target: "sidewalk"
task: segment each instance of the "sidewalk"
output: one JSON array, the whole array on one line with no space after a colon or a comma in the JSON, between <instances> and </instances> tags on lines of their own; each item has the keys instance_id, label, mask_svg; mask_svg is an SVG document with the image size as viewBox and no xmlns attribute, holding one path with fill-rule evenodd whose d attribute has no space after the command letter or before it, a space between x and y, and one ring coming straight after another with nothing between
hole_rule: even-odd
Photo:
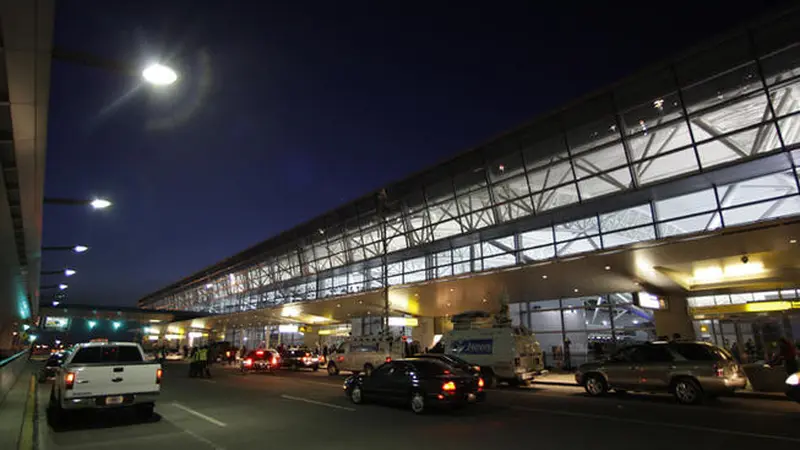
<instances>
[{"instance_id":1,"label":"sidewalk","mask_svg":"<svg viewBox=\"0 0 800 450\"><path fill-rule=\"evenodd\" d=\"M557 373L551 372L534 379L533 384L546 385L553 385L564 386L579 387L575 380L575 377L573 373ZM747 389L736 391L735 395L744 398L757 398L773 400L787 400L786 396L782 393L772 392L762 392L754 391L748 382Z\"/></svg>"},{"instance_id":2,"label":"sidewalk","mask_svg":"<svg viewBox=\"0 0 800 450\"><path fill-rule=\"evenodd\" d=\"M0 449L9 450L22 449L26 450L33 449L33 438L35 434L33 416L35 409L36 380L31 378L35 375L35 366L29 362L27 367L23 369L14 385L0 406Z\"/></svg>"}]
</instances>

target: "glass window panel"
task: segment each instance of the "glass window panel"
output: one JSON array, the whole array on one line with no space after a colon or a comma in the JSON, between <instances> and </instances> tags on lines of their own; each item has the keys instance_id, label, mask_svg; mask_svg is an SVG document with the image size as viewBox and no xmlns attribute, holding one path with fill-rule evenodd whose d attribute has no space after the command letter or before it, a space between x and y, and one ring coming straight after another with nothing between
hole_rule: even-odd
<instances>
[{"instance_id":1,"label":"glass window panel","mask_svg":"<svg viewBox=\"0 0 800 450\"><path fill-rule=\"evenodd\" d=\"M489 193L485 187L467 194L465 194L458 197L459 208L461 214L469 213L483 209L491 205Z\"/></svg>"},{"instance_id":2,"label":"glass window panel","mask_svg":"<svg viewBox=\"0 0 800 450\"><path fill-rule=\"evenodd\" d=\"M469 262L464 262L462 263L455 263L453 266L453 275L457 275L470 272L471 270L471 263Z\"/></svg>"},{"instance_id":3,"label":"glass window panel","mask_svg":"<svg viewBox=\"0 0 800 450\"><path fill-rule=\"evenodd\" d=\"M692 147L684 150L679 151L639 163L635 171L638 177L640 184L646 184L678 176L692 173L698 170L697 161Z\"/></svg>"},{"instance_id":4,"label":"glass window panel","mask_svg":"<svg viewBox=\"0 0 800 450\"><path fill-rule=\"evenodd\" d=\"M800 142L800 114L796 114L780 120L778 122L782 137L785 145L788 146L796 144Z\"/></svg>"},{"instance_id":5,"label":"glass window panel","mask_svg":"<svg viewBox=\"0 0 800 450\"><path fill-rule=\"evenodd\" d=\"M447 265L445 266L441 266L436 268L436 276L437 278L441 278L448 277L453 275L453 270L451 265Z\"/></svg>"},{"instance_id":6,"label":"glass window panel","mask_svg":"<svg viewBox=\"0 0 800 450\"><path fill-rule=\"evenodd\" d=\"M683 90L683 96L688 112L692 113L756 91L762 88L756 65L752 63L727 72L709 80Z\"/></svg>"},{"instance_id":7,"label":"glass window panel","mask_svg":"<svg viewBox=\"0 0 800 450\"><path fill-rule=\"evenodd\" d=\"M470 247L468 246L464 246L453 249L453 261L458 262L469 261L471 256Z\"/></svg>"},{"instance_id":8,"label":"glass window panel","mask_svg":"<svg viewBox=\"0 0 800 450\"><path fill-rule=\"evenodd\" d=\"M540 193L533 195L532 199L534 204L534 210L540 212L579 202L578 195L577 186L573 183L550 190L544 191Z\"/></svg>"},{"instance_id":9,"label":"glass window panel","mask_svg":"<svg viewBox=\"0 0 800 450\"><path fill-rule=\"evenodd\" d=\"M796 43L783 50L766 57L761 60L761 67L765 78L768 84L771 85L800 76L800 43Z\"/></svg>"},{"instance_id":10,"label":"glass window panel","mask_svg":"<svg viewBox=\"0 0 800 450\"><path fill-rule=\"evenodd\" d=\"M535 261L551 259L555 257L555 248L553 244L544 246L531 248L523 251L522 254L523 259L527 260L531 260Z\"/></svg>"},{"instance_id":11,"label":"glass window panel","mask_svg":"<svg viewBox=\"0 0 800 450\"><path fill-rule=\"evenodd\" d=\"M533 215L534 212L531 197L512 200L502 204L497 205L495 209L499 215L499 219L504 222L527 216Z\"/></svg>"},{"instance_id":12,"label":"glass window panel","mask_svg":"<svg viewBox=\"0 0 800 450\"><path fill-rule=\"evenodd\" d=\"M553 231L551 227L535 230L527 231L520 234L520 245L524 248L528 248L550 243L553 243Z\"/></svg>"},{"instance_id":13,"label":"glass window panel","mask_svg":"<svg viewBox=\"0 0 800 450\"><path fill-rule=\"evenodd\" d=\"M529 307L532 312L541 310L558 309L560 308L560 300L556 299L551 300L541 300L530 302Z\"/></svg>"},{"instance_id":14,"label":"glass window panel","mask_svg":"<svg viewBox=\"0 0 800 450\"><path fill-rule=\"evenodd\" d=\"M625 209L600 215L600 227L603 232L608 232L652 223L653 219L650 204L644 204Z\"/></svg>"},{"instance_id":15,"label":"glass window panel","mask_svg":"<svg viewBox=\"0 0 800 450\"><path fill-rule=\"evenodd\" d=\"M431 227L432 231L433 239L437 240L451 236L457 235L462 232L461 227L458 222L454 220L449 220L451 221L442 222Z\"/></svg>"},{"instance_id":16,"label":"glass window panel","mask_svg":"<svg viewBox=\"0 0 800 450\"><path fill-rule=\"evenodd\" d=\"M655 201L655 209L657 218L661 221L708 211L715 210L717 206L716 198L713 189L706 189L706 190Z\"/></svg>"},{"instance_id":17,"label":"glass window panel","mask_svg":"<svg viewBox=\"0 0 800 450\"><path fill-rule=\"evenodd\" d=\"M625 165L627 162L624 149L620 141L613 145L602 148L588 153L584 153L573 157L573 165L575 169L576 177L581 178L600 173L610 169Z\"/></svg>"},{"instance_id":18,"label":"glass window panel","mask_svg":"<svg viewBox=\"0 0 800 450\"><path fill-rule=\"evenodd\" d=\"M390 276L388 279L388 285L391 286L399 285L403 284L403 275L398 275L394 276Z\"/></svg>"},{"instance_id":19,"label":"glass window panel","mask_svg":"<svg viewBox=\"0 0 800 450\"><path fill-rule=\"evenodd\" d=\"M794 80L794 81L783 83L770 89L770 97L776 114L780 117L800 110L800 80Z\"/></svg>"},{"instance_id":20,"label":"glass window panel","mask_svg":"<svg viewBox=\"0 0 800 450\"><path fill-rule=\"evenodd\" d=\"M739 207L723 211L723 218L726 226L730 226L763 220L767 220L775 218L800 214L800 197L794 196L792 197L773 200L757 204Z\"/></svg>"},{"instance_id":21,"label":"glass window panel","mask_svg":"<svg viewBox=\"0 0 800 450\"><path fill-rule=\"evenodd\" d=\"M403 262L404 272L407 273L425 269L426 265L425 264L425 260L424 256L419 258L415 258L406 260Z\"/></svg>"},{"instance_id":22,"label":"glass window panel","mask_svg":"<svg viewBox=\"0 0 800 450\"><path fill-rule=\"evenodd\" d=\"M501 202L529 195L528 182L526 177L523 173L522 175L503 181L493 186L492 188L496 202Z\"/></svg>"},{"instance_id":23,"label":"glass window panel","mask_svg":"<svg viewBox=\"0 0 800 450\"><path fill-rule=\"evenodd\" d=\"M660 155L671 150L687 146L692 143L691 136L689 132L689 128L685 120L682 119L657 128L646 128L640 133L629 138L628 145L631 157L633 161Z\"/></svg>"},{"instance_id":24,"label":"glass window panel","mask_svg":"<svg viewBox=\"0 0 800 450\"><path fill-rule=\"evenodd\" d=\"M403 270L403 263L401 262L397 262L395 263L391 263L387 264L387 272L389 276L395 275L402 274Z\"/></svg>"},{"instance_id":25,"label":"glass window panel","mask_svg":"<svg viewBox=\"0 0 800 450\"><path fill-rule=\"evenodd\" d=\"M720 68L736 67L750 62L752 53L748 36L743 32L738 35L693 54L676 64L675 69L678 79L682 86L686 86L717 76Z\"/></svg>"},{"instance_id":26,"label":"glass window panel","mask_svg":"<svg viewBox=\"0 0 800 450\"><path fill-rule=\"evenodd\" d=\"M659 235L664 238L679 235L705 231L710 231L721 227L721 221L718 214L714 212L671 221L658 224Z\"/></svg>"},{"instance_id":27,"label":"glass window panel","mask_svg":"<svg viewBox=\"0 0 800 450\"><path fill-rule=\"evenodd\" d=\"M409 273L404 274L403 280L404 279L405 284L411 283L425 281L426 277L425 276L425 270L417 272Z\"/></svg>"},{"instance_id":28,"label":"glass window panel","mask_svg":"<svg viewBox=\"0 0 800 450\"><path fill-rule=\"evenodd\" d=\"M549 165L530 170L528 174L528 178L531 192L535 192L554 187L574 180L571 164L565 154L553 157L553 163Z\"/></svg>"},{"instance_id":29,"label":"glass window panel","mask_svg":"<svg viewBox=\"0 0 800 450\"><path fill-rule=\"evenodd\" d=\"M599 234L599 226L597 217L590 217L573 221L555 225L554 229L555 233L555 238L557 242L561 242L581 237Z\"/></svg>"},{"instance_id":30,"label":"glass window panel","mask_svg":"<svg viewBox=\"0 0 800 450\"><path fill-rule=\"evenodd\" d=\"M782 299L789 300L797 298L797 291L794 289L787 290L781 290L778 296ZM777 299L774 293L763 293L763 298L760 297L755 300L759 301L772 300Z\"/></svg>"},{"instance_id":31,"label":"glass window panel","mask_svg":"<svg viewBox=\"0 0 800 450\"><path fill-rule=\"evenodd\" d=\"M651 224L646 226L610 233L603 234L603 244L604 248L610 248L623 245L626 245L638 242L651 241L656 239L655 234L655 229Z\"/></svg>"},{"instance_id":32,"label":"glass window panel","mask_svg":"<svg viewBox=\"0 0 800 450\"><path fill-rule=\"evenodd\" d=\"M786 172L772 174L740 182L725 185L718 187L718 194L722 208L787 195L797 193L797 186L796 181L790 170Z\"/></svg>"},{"instance_id":33,"label":"glass window panel","mask_svg":"<svg viewBox=\"0 0 800 450\"><path fill-rule=\"evenodd\" d=\"M513 236L509 236L484 242L481 245L483 252L482 254L484 257L496 255L504 253L513 252L515 248L514 240Z\"/></svg>"},{"instance_id":34,"label":"glass window panel","mask_svg":"<svg viewBox=\"0 0 800 450\"><path fill-rule=\"evenodd\" d=\"M714 296L700 296L698 297L691 297L687 299L687 302L690 307L704 307L715 306L715 301Z\"/></svg>"},{"instance_id":35,"label":"glass window panel","mask_svg":"<svg viewBox=\"0 0 800 450\"><path fill-rule=\"evenodd\" d=\"M679 96L675 92L662 96L653 98L652 101L631 109L622 114L622 119L625 129L625 134L632 137L646 133L651 130L674 121L682 122L683 113Z\"/></svg>"},{"instance_id":36,"label":"glass window panel","mask_svg":"<svg viewBox=\"0 0 800 450\"><path fill-rule=\"evenodd\" d=\"M483 259L483 270L487 270L516 265L516 259L514 255L504 254L502 255L494 256Z\"/></svg>"},{"instance_id":37,"label":"glass window panel","mask_svg":"<svg viewBox=\"0 0 800 450\"><path fill-rule=\"evenodd\" d=\"M534 332L561 331L562 325L561 310L550 310L548 311L530 312L530 327Z\"/></svg>"},{"instance_id":38,"label":"glass window panel","mask_svg":"<svg viewBox=\"0 0 800 450\"><path fill-rule=\"evenodd\" d=\"M526 167L529 171L534 169L552 164L557 161L567 159L567 147L564 135L557 134L548 138L536 141L528 142L523 144L523 157Z\"/></svg>"},{"instance_id":39,"label":"glass window panel","mask_svg":"<svg viewBox=\"0 0 800 450\"><path fill-rule=\"evenodd\" d=\"M436 223L455 218L458 216L458 208L455 200L451 201L447 201L429 206L428 211L431 223Z\"/></svg>"},{"instance_id":40,"label":"glass window panel","mask_svg":"<svg viewBox=\"0 0 800 450\"><path fill-rule=\"evenodd\" d=\"M611 193L626 190L632 188L632 179L629 167L623 167L623 168L600 175L582 180L578 182L578 186L582 200L586 200L602 196Z\"/></svg>"},{"instance_id":41,"label":"glass window panel","mask_svg":"<svg viewBox=\"0 0 800 450\"><path fill-rule=\"evenodd\" d=\"M750 96L741 100L723 107L701 113L691 118L692 130L696 143L741 129L751 125L763 122L772 118L771 112L766 96L759 92L755 95ZM746 153L745 148L741 151Z\"/></svg>"},{"instance_id":42,"label":"glass window panel","mask_svg":"<svg viewBox=\"0 0 800 450\"><path fill-rule=\"evenodd\" d=\"M486 186L486 176L483 167L476 167L473 171L457 175L454 179L455 189L457 194L460 195L479 188Z\"/></svg>"},{"instance_id":43,"label":"glass window panel","mask_svg":"<svg viewBox=\"0 0 800 450\"><path fill-rule=\"evenodd\" d=\"M520 152L514 152L494 161L489 164L489 174L490 178L493 182L523 174L524 170L522 155Z\"/></svg>"},{"instance_id":44,"label":"glass window panel","mask_svg":"<svg viewBox=\"0 0 800 450\"><path fill-rule=\"evenodd\" d=\"M557 252L558 256L564 256L594 251L600 249L600 237L592 237L590 238L584 238L557 244Z\"/></svg>"},{"instance_id":45,"label":"glass window panel","mask_svg":"<svg viewBox=\"0 0 800 450\"><path fill-rule=\"evenodd\" d=\"M578 127L571 127L567 132L567 140L570 149L573 156L602 145L621 140L621 136L617 126L616 121L612 115L604 119L591 124Z\"/></svg>"}]
</instances>

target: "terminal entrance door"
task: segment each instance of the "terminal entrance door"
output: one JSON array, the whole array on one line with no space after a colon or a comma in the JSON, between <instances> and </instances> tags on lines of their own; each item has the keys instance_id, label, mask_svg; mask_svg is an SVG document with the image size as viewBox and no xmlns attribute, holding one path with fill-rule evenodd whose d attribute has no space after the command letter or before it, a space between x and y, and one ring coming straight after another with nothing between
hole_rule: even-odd
<instances>
[{"instance_id":1,"label":"terminal entrance door","mask_svg":"<svg viewBox=\"0 0 800 450\"><path fill-rule=\"evenodd\" d=\"M717 319L699 320L695 321L696 334L700 339L713 343L734 353L738 353L738 357L744 362L769 361L778 349L777 343L782 336L793 342L800 340L800 315L784 312L765 314L746 314Z\"/></svg>"}]
</instances>

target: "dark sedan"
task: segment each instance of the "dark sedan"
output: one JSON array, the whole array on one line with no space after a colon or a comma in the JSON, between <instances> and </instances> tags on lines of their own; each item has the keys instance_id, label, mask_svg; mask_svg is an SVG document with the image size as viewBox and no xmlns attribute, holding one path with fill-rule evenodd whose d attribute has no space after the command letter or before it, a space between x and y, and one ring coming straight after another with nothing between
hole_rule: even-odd
<instances>
[{"instance_id":1,"label":"dark sedan","mask_svg":"<svg viewBox=\"0 0 800 450\"><path fill-rule=\"evenodd\" d=\"M373 370L370 375L362 374L350 376L344 383L344 391L353 403L359 404L368 401L409 405L414 413L420 414L432 408L443 407L454 407L485 401L484 383L483 379L438 360L427 358L410 358L388 362Z\"/></svg>"},{"instance_id":2,"label":"dark sedan","mask_svg":"<svg viewBox=\"0 0 800 450\"><path fill-rule=\"evenodd\" d=\"M465 360L455 356L435 353L424 353L411 356L414 358L438 360L452 366L470 373L475 376L480 376L481 372L480 366L470 363Z\"/></svg>"},{"instance_id":3,"label":"dark sedan","mask_svg":"<svg viewBox=\"0 0 800 450\"><path fill-rule=\"evenodd\" d=\"M308 350L299 349L301 350L289 350L282 356L281 367L289 368L293 370L297 370L301 368L307 368L316 371L319 369L321 363L318 355L312 353Z\"/></svg>"},{"instance_id":4,"label":"dark sedan","mask_svg":"<svg viewBox=\"0 0 800 450\"><path fill-rule=\"evenodd\" d=\"M40 370L38 378L39 382L45 382L50 379L54 379L59 368L62 364L66 356L66 352L58 352L50 355L50 356L46 361L44 366Z\"/></svg>"},{"instance_id":5,"label":"dark sedan","mask_svg":"<svg viewBox=\"0 0 800 450\"><path fill-rule=\"evenodd\" d=\"M279 355L275 352L268 350L259 349L248 353L246 357L242 359L240 367L241 373L245 374L253 372L260 372L271 373L279 367L280 361Z\"/></svg>"}]
</instances>

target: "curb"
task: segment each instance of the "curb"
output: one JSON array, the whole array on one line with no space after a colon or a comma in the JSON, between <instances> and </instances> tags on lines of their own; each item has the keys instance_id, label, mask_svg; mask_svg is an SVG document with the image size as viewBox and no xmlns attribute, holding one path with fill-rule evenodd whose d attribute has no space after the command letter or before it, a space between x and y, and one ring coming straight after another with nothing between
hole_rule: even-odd
<instances>
[{"instance_id":1,"label":"curb","mask_svg":"<svg viewBox=\"0 0 800 450\"><path fill-rule=\"evenodd\" d=\"M37 381L35 375L31 375L30 380L28 394L17 446L18 450L33 450L37 447L35 440L37 425Z\"/></svg>"}]
</instances>

